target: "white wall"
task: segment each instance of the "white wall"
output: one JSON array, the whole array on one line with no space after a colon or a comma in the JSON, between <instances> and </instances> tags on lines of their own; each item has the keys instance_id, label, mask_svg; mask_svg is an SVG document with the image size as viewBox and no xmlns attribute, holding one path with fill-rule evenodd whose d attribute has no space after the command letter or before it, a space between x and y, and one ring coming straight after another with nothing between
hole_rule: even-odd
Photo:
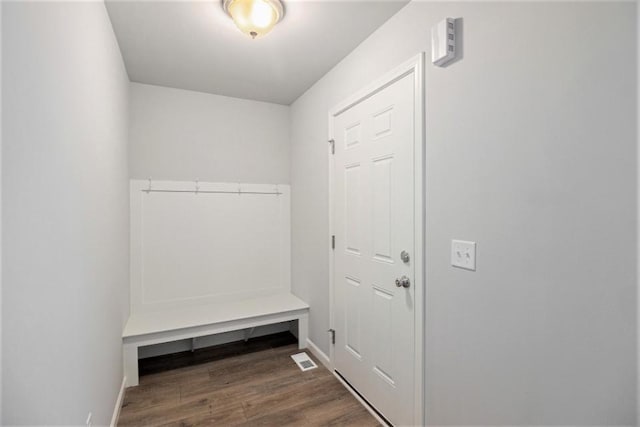
<instances>
[{"instance_id":1,"label":"white wall","mask_svg":"<svg viewBox=\"0 0 640 427\"><path fill-rule=\"evenodd\" d=\"M289 151L289 107L280 105L150 85L131 83L130 162L130 177L138 179L193 180L216 182L289 183Z\"/></svg>"},{"instance_id":2,"label":"white wall","mask_svg":"<svg viewBox=\"0 0 640 427\"><path fill-rule=\"evenodd\" d=\"M463 58L445 69L426 66L427 258L426 366L428 375L426 405L429 425L630 425L635 423L636 389L636 97L636 3L491 3L413 2L400 11L292 105L292 280L294 291L311 304L310 338L328 353L328 313L327 110L384 72L421 51L430 51L429 27L447 16L463 18ZM450 241L454 238L478 241L478 271L470 272L450 267Z\"/></svg>"},{"instance_id":3,"label":"white wall","mask_svg":"<svg viewBox=\"0 0 640 427\"><path fill-rule=\"evenodd\" d=\"M109 424L122 379L121 333L128 308L128 220L127 115L129 82L103 2L28 2L14 3L4 2L2 26L2 85L3 141L2 174L3 318L3 424L84 425L88 412L93 412L93 425Z\"/></svg>"},{"instance_id":4,"label":"white wall","mask_svg":"<svg viewBox=\"0 0 640 427\"><path fill-rule=\"evenodd\" d=\"M199 189L202 193L194 194L194 183L187 181L157 181L153 183L154 190L171 192L145 192L149 184L144 180L133 180L131 184L130 213L131 246L130 305L132 315L240 300L290 291L290 190L288 185L258 184L241 184L244 194L237 194L238 186L232 183L227 184L200 182Z\"/></svg>"},{"instance_id":5,"label":"white wall","mask_svg":"<svg viewBox=\"0 0 640 427\"><path fill-rule=\"evenodd\" d=\"M130 119L129 128L130 178L135 179L176 180L196 180L215 182L230 182L288 184L290 180L290 168L289 107L281 105L138 83L130 83ZM192 345L188 340L164 345L151 346L141 351L141 358L187 350ZM197 348L220 344L241 339L236 332L203 339L196 344ZM272 327L262 328L255 331L254 336L280 332L289 329L288 324L279 324Z\"/></svg>"}]
</instances>

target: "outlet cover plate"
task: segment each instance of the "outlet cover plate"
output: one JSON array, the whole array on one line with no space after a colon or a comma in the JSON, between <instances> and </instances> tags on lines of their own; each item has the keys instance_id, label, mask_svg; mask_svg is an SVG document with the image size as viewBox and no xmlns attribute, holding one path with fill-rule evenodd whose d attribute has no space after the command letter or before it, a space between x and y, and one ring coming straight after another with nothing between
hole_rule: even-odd
<instances>
[{"instance_id":1,"label":"outlet cover plate","mask_svg":"<svg viewBox=\"0 0 640 427\"><path fill-rule=\"evenodd\" d=\"M451 262L452 266L473 271L476 271L476 242L457 240L452 240L451 249Z\"/></svg>"}]
</instances>

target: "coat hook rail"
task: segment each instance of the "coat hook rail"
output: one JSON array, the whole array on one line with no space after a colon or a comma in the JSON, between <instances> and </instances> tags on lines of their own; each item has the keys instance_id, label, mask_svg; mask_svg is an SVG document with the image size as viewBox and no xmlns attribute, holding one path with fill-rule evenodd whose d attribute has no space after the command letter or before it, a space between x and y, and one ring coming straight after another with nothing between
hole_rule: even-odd
<instances>
[{"instance_id":1,"label":"coat hook rail","mask_svg":"<svg viewBox=\"0 0 640 427\"><path fill-rule=\"evenodd\" d=\"M151 193L189 193L198 194L202 193L209 194L239 194L274 195L279 195L283 194L280 190L279 185L275 185L275 191L257 191L243 190L241 184L237 182L237 190L202 190L200 184L200 180L196 177L194 190L185 190L157 189L153 188L151 176L150 178L149 176L147 188L142 189L141 191L148 194Z\"/></svg>"},{"instance_id":2,"label":"coat hook rail","mask_svg":"<svg viewBox=\"0 0 640 427\"><path fill-rule=\"evenodd\" d=\"M268 191L249 191L243 190L239 191L237 190L232 191L212 190L173 190L151 189L143 189L142 192L149 193L184 193L203 194L207 193L212 194L245 194L268 195L280 195L283 193L279 191L266 192Z\"/></svg>"}]
</instances>

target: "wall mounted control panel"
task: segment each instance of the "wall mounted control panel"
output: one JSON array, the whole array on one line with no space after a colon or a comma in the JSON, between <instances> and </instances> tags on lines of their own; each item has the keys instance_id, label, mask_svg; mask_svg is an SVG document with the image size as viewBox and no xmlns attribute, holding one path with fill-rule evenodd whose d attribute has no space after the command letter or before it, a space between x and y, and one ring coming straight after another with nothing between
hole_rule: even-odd
<instances>
[{"instance_id":1,"label":"wall mounted control panel","mask_svg":"<svg viewBox=\"0 0 640 427\"><path fill-rule=\"evenodd\" d=\"M455 19L451 18L446 18L431 29L432 47L432 62L438 66L443 66L452 60L456 57L456 28Z\"/></svg>"}]
</instances>

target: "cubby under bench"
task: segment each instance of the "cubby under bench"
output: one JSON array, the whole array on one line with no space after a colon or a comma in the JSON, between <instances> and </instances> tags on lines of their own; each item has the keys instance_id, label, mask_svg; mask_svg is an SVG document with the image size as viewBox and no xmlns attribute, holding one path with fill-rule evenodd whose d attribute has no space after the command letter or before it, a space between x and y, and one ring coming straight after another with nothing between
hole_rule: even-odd
<instances>
[{"instance_id":1,"label":"cubby under bench","mask_svg":"<svg viewBox=\"0 0 640 427\"><path fill-rule=\"evenodd\" d=\"M139 382L138 367L138 351L139 347L251 328L271 324L296 320L298 325L298 336L299 348L305 348L308 334L308 321L309 305L290 293L278 294L228 302L194 306L185 308L133 314L129 318L123 331L123 351L124 371L127 387L137 386Z\"/></svg>"}]
</instances>

